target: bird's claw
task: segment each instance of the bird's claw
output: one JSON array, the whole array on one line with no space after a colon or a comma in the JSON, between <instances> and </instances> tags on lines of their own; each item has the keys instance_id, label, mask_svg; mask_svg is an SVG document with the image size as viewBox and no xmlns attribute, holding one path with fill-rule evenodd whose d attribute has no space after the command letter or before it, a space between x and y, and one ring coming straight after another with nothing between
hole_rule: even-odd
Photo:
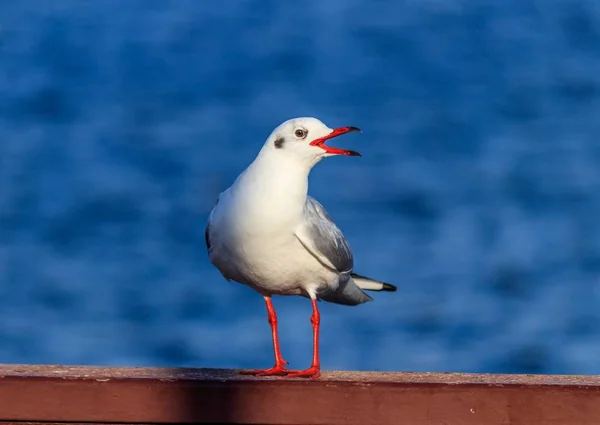
<instances>
[{"instance_id":1,"label":"bird's claw","mask_svg":"<svg viewBox=\"0 0 600 425\"><path fill-rule=\"evenodd\" d=\"M238 373L245 375L252 375L257 377L276 376L280 376L288 378L318 378L320 375L320 367L311 367L305 370L291 370L286 368L285 365L289 363L284 360L281 364L277 364L273 367L266 369L261 369L243 370Z\"/></svg>"},{"instance_id":2,"label":"bird's claw","mask_svg":"<svg viewBox=\"0 0 600 425\"><path fill-rule=\"evenodd\" d=\"M290 371L284 368L270 368L263 370L255 370L241 371L240 373L244 375L252 375L257 377L276 376L286 376Z\"/></svg>"},{"instance_id":3,"label":"bird's claw","mask_svg":"<svg viewBox=\"0 0 600 425\"><path fill-rule=\"evenodd\" d=\"M320 368L316 367L313 366L305 370L297 371L288 371L290 372L285 375L287 378L311 378L315 379L320 377Z\"/></svg>"},{"instance_id":4,"label":"bird's claw","mask_svg":"<svg viewBox=\"0 0 600 425\"><path fill-rule=\"evenodd\" d=\"M263 369L265 370L260 369L246 370L240 371L240 374L245 375L251 375L259 377L270 376L285 376L292 371L289 370L284 366L289 363L287 361L283 361L281 364L277 364L273 367L268 369Z\"/></svg>"}]
</instances>

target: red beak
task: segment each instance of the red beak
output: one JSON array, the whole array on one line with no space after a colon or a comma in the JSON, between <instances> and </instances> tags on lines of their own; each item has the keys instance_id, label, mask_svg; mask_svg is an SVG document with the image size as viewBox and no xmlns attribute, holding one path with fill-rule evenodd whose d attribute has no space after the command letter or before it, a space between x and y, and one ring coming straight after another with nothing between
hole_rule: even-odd
<instances>
[{"instance_id":1,"label":"red beak","mask_svg":"<svg viewBox=\"0 0 600 425\"><path fill-rule=\"evenodd\" d=\"M348 150L327 146L324 144L326 140L345 134L351 132L362 132L358 127L342 127L336 128L329 134L323 137L313 140L309 145L320 147L328 153L337 155L356 156L361 156L360 153L352 150Z\"/></svg>"}]
</instances>

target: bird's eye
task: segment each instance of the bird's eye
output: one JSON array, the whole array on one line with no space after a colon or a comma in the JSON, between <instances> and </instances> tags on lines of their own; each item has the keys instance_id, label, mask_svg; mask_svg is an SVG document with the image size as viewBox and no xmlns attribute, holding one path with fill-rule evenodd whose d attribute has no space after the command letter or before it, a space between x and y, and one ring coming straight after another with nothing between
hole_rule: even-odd
<instances>
[{"instance_id":1,"label":"bird's eye","mask_svg":"<svg viewBox=\"0 0 600 425\"><path fill-rule=\"evenodd\" d=\"M294 133L295 137L302 139L306 137L307 133L308 133L307 130L306 130L302 128L297 128Z\"/></svg>"}]
</instances>

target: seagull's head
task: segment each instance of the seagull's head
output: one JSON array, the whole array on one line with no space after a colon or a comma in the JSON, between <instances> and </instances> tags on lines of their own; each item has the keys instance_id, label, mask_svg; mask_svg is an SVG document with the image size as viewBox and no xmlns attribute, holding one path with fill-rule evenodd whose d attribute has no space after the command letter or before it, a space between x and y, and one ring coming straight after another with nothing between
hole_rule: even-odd
<instances>
[{"instance_id":1,"label":"seagull's head","mask_svg":"<svg viewBox=\"0 0 600 425\"><path fill-rule=\"evenodd\" d=\"M339 155L352 156L360 156L359 152L329 146L325 143L331 139L350 132L362 132L359 128L350 126L334 128L330 128L318 119L309 117L291 119L278 126L272 133L265 144L264 149L279 155L287 155L296 157L300 161L305 162L311 166L316 164L322 159L326 157Z\"/></svg>"}]
</instances>

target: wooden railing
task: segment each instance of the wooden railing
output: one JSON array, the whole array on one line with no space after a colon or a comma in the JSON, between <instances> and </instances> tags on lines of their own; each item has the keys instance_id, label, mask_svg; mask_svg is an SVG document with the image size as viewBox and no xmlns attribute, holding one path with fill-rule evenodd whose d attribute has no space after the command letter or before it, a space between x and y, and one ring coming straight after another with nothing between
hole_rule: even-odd
<instances>
[{"instance_id":1,"label":"wooden railing","mask_svg":"<svg viewBox=\"0 0 600 425\"><path fill-rule=\"evenodd\" d=\"M44 365L0 365L0 423L194 423L277 424L323 424L466 425L600 425L600 376L489 375L420 373L325 372L320 380L245 377L232 370L153 368L72 367Z\"/></svg>"}]
</instances>

